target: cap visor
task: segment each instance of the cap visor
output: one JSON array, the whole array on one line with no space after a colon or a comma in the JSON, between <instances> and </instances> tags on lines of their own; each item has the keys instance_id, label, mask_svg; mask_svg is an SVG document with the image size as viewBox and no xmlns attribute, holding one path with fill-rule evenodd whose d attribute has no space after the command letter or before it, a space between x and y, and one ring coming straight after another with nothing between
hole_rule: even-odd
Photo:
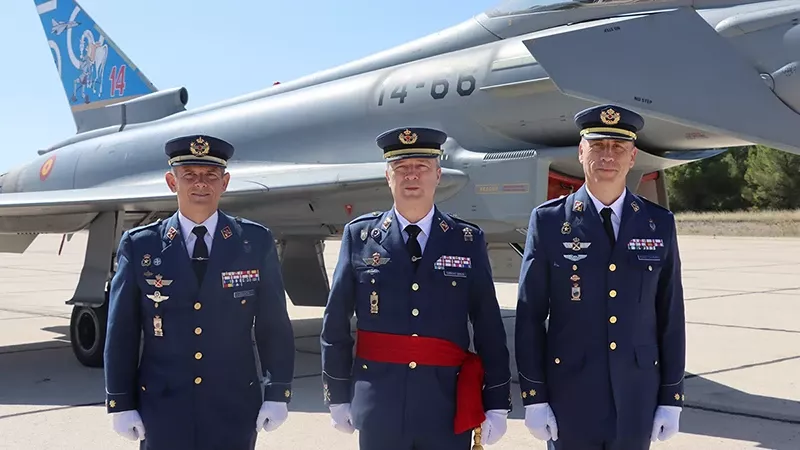
<instances>
[{"instance_id":1,"label":"cap visor","mask_svg":"<svg viewBox=\"0 0 800 450\"><path fill-rule=\"evenodd\" d=\"M596 132L592 133L588 133L582 136L584 139L589 140L610 139L630 141L633 141L633 138L625 135L613 133L599 133Z\"/></svg>"},{"instance_id":2,"label":"cap visor","mask_svg":"<svg viewBox=\"0 0 800 450\"><path fill-rule=\"evenodd\" d=\"M404 159L419 158L428 159L439 158L440 155L434 154L425 153L423 154L407 154L390 157L385 159L390 162Z\"/></svg>"},{"instance_id":3,"label":"cap visor","mask_svg":"<svg viewBox=\"0 0 800 450\"><path fill-rule=\"evenodd\" d=\"M212 161L208 160L185 160L172 163L171 166L194 165L201 165L221 167L226 167L226 166L217 162Z\"/></svg>"}]
</instances>

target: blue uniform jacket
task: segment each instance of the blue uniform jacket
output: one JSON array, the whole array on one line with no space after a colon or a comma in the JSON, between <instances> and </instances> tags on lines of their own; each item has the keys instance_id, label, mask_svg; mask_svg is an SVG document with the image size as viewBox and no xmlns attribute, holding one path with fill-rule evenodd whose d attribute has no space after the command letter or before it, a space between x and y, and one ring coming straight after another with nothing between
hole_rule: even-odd
<instances>
[{"instance_id":1,"label":"blue uniform jacket","mask_svg":"<svg viewBox=\"0 0 800 450\"><path fill-rule=\"evenodd\" d=\"M656 405L682 406L685 359L685 326L681 266L674 218L671 211L627 191L616 244L613 249L604 231L602 220L585 187L570 195L547 202L534 209L531 215L521 270L515 332L515 347L522 399L525 405L546 402L552 407L562 435L601 439L650 437Z\"/></svg>"},{"instance_id":2,"label":"blue uniform jacket","mask_svg":"<svg viewBox=\"0 0 800 450\"><path fill-rule=\"evenodd\" d=\"M213 241L204 281L198 282L179 226L177 213L168 219L127 231L122 236L117 254L118 266L110 287L108 328L105 351L105 375L108 413L137 409L146 428L146 449L250 449L256 433L256 418L263 400L290 402L295 348L275 244L270 230L256 223L232 217L220 212L217 229L213 231ZM263 389L260 379L265 373L268 381Z\"/></svg>"},{"instance_id":3,"label":"blue uniform jacket","mask_svg":"<svg viewBox=\"0 0 800 450\"><path fill-rule=\"evenodd\" d=\"M484 409L511 409L509 353L506 344L506 334L497 301L484 236L478 227L443 214L436 209L427 243L418 270L414 272L398 221L393 211L364 215L347 224L343 232L340 254L324 316L321 340L325 404L350 403L354 426L359 429L391 435L412 435L453 434L458 367L414 366L354 359L350 320L355 312L359 330L441 338L456 343L465 351L470 345L469 321L474 329L473 346L484 364L485 376L482 396Z\"/></svg>"}]
</instances>

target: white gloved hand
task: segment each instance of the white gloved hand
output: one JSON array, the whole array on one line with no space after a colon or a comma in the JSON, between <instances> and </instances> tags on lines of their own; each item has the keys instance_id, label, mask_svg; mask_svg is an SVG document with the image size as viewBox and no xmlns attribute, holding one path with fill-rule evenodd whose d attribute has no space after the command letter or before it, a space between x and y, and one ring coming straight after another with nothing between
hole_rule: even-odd
<instances>
[{"instance_id":1,"label":"white gloved hand","mask_svg":"<svg viewBox=\"0 0 800 450\"><path fill-rule=\"evenodd\" d=\"M349 403L342 404L334 404L329 406L331 417L331 425L336 429L347 434L352 434L356 431L352 424L352 420Z\"/></svg>"},{"instance_id":2,"label":"white gloved hand","mask_svg":"<svg viewBox=\"0 0 800 450\"><path fill-rule=\"evenodd\" d=\"M145 440L145 429L139 413L135 410L129 410L127 411L112 413L112 425L115 432L124 437L131 440Z\"/></svg>"},{"instance_id":3,"label":"white gloved hand","mask_svg":"<svg viewBox=\"0 0 800 450\"><path fill-rule=\"evenodd\" d=\"M558 438L558 428L555 416L551 408L548 403L539 403L525 406L525 425L531 433L538 439L546 441L551 439L555 442Z\"/></svg>"},{"instance_id":4,"label":"white gloved hand","mask_svg":"<svg viewBox=\"0 0 800 450\"><path fill-rule=\"evenodd\" d=\"M256 425L256 430L260 430L262 429L267 432L273 431L283 424L288 419L288 408L287 403L283 402L266 401L263 402L258 415Z\"/></svg>"},{"instance_id":5,"label":"white gloved hand","mask_svg":"<svg viewBox=\"0 0 800 450\"><path fill-rule=\"evenodd\" d=\"M486 417L485 421L481 424L481 444L491 445L494 444L500 440L507 430L507 420L508 410L490 410L485 413Z\"/></svg>"},{"instance_id":6,"label":"white gloved hand","mask_svg":"<svg viewBox=\"0 0 800 450\"><path fill-rule=\"evenodd\" d=\"M672 437L679 432L679 420L682 409L681 407L673 406L658 406L655 413L653 427L651 435L651 441L655 442L658 440L664 441Z\"/></svg>"}]
</instances>

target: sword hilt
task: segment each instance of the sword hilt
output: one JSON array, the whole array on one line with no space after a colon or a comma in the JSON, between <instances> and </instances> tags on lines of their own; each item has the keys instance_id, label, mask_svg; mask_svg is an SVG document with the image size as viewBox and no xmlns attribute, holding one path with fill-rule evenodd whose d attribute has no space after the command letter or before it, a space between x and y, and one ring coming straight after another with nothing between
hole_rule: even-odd
<instances>
[{"instance_id":1,"label":"sword hilt","mask_svg":"<svg viewBox=\"0 0 800 450\"><path fill-rule=\"evenodd\" d=\"M482 430L480 426L477 427L473 429L474 433L473 440L474 443L472 447L472 450L483 450L483 447L481 443L481 436Z\"/></svg>"}]
</instances>

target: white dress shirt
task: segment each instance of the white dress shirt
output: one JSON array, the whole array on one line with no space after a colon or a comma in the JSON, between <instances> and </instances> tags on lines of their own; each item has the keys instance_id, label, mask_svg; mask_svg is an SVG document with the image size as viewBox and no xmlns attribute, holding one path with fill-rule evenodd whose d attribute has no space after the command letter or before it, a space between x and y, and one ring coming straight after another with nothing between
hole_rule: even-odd
<instances>
[{"instance_id":1,"label":"white dress shirt","mask_svg":"<svg viewBox=\"0 0 800 450\"><path fill-rule=\"evenodd\" d=\"M611 220L615 236L618 237L619 229L621 221L622 210L627 188L625 188L620 196L609 206L612 210ZM593 195L587 186L586 190L594 205L598 214L607 206L604 204ZM603 220L601 215L601 221Z\"/></svg>"},{"instance_id":2,"label":"white dress shirt","mask_svg":"<svg viewBox=\"0 0 800 450\"><path fill-rule=\"evenodd\" d=\"M207 231L204 237L204 239L210 256L211 250L213 238L213 234L216 229L218 218L218 212L216 211L201 224L197 224L187 218L179 211L179 221L185 244L189 257L193 256L194 247L197 237L192 231L196 226L202 225L206 227Z\"/></svg>"},{"instance_id":3,"label":"white dress shirt","mask_svg":"<svg viewBox=\"0 0 800 450\"><path fill-rule=\"evenodd\" d=\"M417 240L423 253L430 233L434 211L434 207L431 207L430 211L420 220L414 224L418 225L422 231L417 235ZM405 231L405 227L411 223L404 217L393 207L395 215L398 219L398 224L402 232L404 242L407 242L409 238L409 234Z\"/></svg>"}]
</instances>

